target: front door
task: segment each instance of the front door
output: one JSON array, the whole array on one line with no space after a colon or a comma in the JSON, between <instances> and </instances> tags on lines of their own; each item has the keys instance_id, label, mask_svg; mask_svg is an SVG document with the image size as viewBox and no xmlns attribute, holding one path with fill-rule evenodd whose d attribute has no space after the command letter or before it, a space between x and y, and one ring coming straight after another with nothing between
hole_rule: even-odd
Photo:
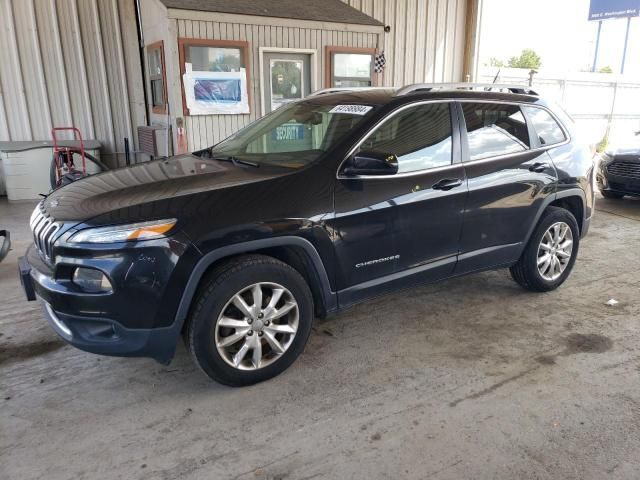
<instances>
[{"instance_id":1,"label":"front door","mask_svg":"<svg viewBox=\"0 0 640 480\"><path fill-rule=\"evenodd\" d=\"M340 276L337 280L340 302L343 306L396 286L403 287L421 281L431 281L451 274L455 266L462 224L462 216L467 189L465 174L459 155L457 128L453 128L451 102L413 104L393 113L359 145L359 150L395 155L398 159L399 171L396 175L352 177L339 174L335 190L335 217L330 223L336 237L335 244Z\"/></svg>"},{"instance_id":2,"label":"front door","mask_svg":"<svg viewBox=\"0 0 640 480\"><path fill-rule=\"evenodd\" d=\"M301 53L265 52L263 58L263 76L265 114L274 110L283 104L303 98L311 92L311 55Z\"/></svg>"}]
</instances>

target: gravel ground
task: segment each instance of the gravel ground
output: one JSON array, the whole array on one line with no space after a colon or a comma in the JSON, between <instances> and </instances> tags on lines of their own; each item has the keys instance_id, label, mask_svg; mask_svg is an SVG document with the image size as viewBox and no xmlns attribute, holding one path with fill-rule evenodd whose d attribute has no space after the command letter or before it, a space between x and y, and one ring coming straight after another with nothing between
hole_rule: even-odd
<instances>
[{"instance_id":1,"label":"gravel ground","mask_svg":"<svg viewBox=\"0 0 640 480\"><path fill-rule=\"evenodd\" d=\"M16 274L16 259L30 242L26 224L32 205L0 203L0 225L13 231L15 249L0 267L0 479L306 479L310 478L507 479L640 479L640 280L640 200L600 201L591 231L583 244L572 276L557 292L532 294L518 288L505 271L482 273L381 298L354 308L330 320L317 322L305 353L283 376L253 387L234 390L211 382L193 366L183 347L168 368L150 360L99 357L73 349L59 341L43 319L38 304L25 302ZM604 305L612 297L620 302L615 306Z\"/></svg>"}]
</instances>

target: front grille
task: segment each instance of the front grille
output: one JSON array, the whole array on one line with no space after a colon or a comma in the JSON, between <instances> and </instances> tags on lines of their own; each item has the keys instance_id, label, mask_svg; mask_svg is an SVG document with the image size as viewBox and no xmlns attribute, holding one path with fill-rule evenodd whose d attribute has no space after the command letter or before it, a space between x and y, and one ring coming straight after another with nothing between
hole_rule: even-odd
<instances>
[{"instance_id":1,"label":"front grille","mask_svg":"<svg viewBox=\"0 0 640 480\"><path fill-rule=\"evenodd\" d=\"M44 210L41 205L38 205L32 214L30 224L34 240L34 243L38 251L43 258L51 264L52 258L52 254L53 244L55 240L55 234L58 232L62 225L61 223L57 222L48 214Z\"/></svg>"},{"instance_id":2,"label":"front grille","mask_svg":"<svg viewBox=\"0 0 640 480\"><path fill-rule=\"evenodd\" d=\"M616 160L608 165L607 170L609 174L617 176L631 179L640 180L640 162L624 161L620 160Z\"/></svg>"}]
</instances>

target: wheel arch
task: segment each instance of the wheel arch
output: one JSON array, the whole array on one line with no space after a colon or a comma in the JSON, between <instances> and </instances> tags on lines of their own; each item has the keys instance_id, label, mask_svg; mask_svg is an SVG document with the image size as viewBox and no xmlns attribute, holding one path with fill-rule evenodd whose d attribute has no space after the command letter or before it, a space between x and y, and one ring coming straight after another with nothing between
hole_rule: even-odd
<instances>
[{"instance_id":1,"label":"wheel arch","mask_svg":"<svg viewBox=\"0 0 640 480\"><path fill-rule=\"evenodd\" d=\"M546 197L538 211L535 220L530 226L525 240L522 247L524 249L539 222L542 215L547 208L551 206L557 206L565 209L569 211L575 216L581 234L585 223L585 210L586 196L584 191L578 187L559 191Z\"/></svg>"},{"instance_id":2,"label":"wheel arch","mask_svg":"<svg viewBox=\"0 0 640 480\"><path fill-rule=\"evenodd\" d=\"M222 247L206 254L198 261L187 282L180 301L173 326L179 331L182 331L201 281L206 274L222 262L234 257L249 254L260 254L270 256L286 263L298 271L308 283L312 293L316 310L315 315L324 316L337 309L337 296L331 289L328 276L320 255L312 243L303 238L294 236L283 236L240 243Z\"/></svg>"}]
</instances>

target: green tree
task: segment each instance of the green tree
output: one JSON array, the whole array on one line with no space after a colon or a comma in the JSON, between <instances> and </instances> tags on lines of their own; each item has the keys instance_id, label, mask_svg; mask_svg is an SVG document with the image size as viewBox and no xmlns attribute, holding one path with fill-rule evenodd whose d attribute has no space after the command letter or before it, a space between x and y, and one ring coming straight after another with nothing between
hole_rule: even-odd
<instances>
[{"instance_id":1,"label":"green tree","mask_svg":"<svg viewBox=\"0 0 640 480\"><path fill-rule=\"evenodd\" d=\"M493 67L504 67L504 62L501 60L495 57L491 57L489 60L489 65Z\"/></svg>"},{"instance_id":2,"label":"green tree","mask_svg":"<svg viewBox=\"0 0 640 480\"><path fill-rule=\"evenodd\" d=\"M514 68L522 68L538 70L541 65L541 58L534 50L530 49L524 49L518 57L511 57L508 62L508 66Z\"/></svg>"},{"instance_id":3,"label":"green tree","mask_svg":"<svg viewBox=\"0 0 640 480\"><path fill-rule=\"evenodd\" d=\"M600 74L601 73L613 73L613 71L611 67L609 66L605 66L599 69Z\"/></svg>"}]
</instances>

